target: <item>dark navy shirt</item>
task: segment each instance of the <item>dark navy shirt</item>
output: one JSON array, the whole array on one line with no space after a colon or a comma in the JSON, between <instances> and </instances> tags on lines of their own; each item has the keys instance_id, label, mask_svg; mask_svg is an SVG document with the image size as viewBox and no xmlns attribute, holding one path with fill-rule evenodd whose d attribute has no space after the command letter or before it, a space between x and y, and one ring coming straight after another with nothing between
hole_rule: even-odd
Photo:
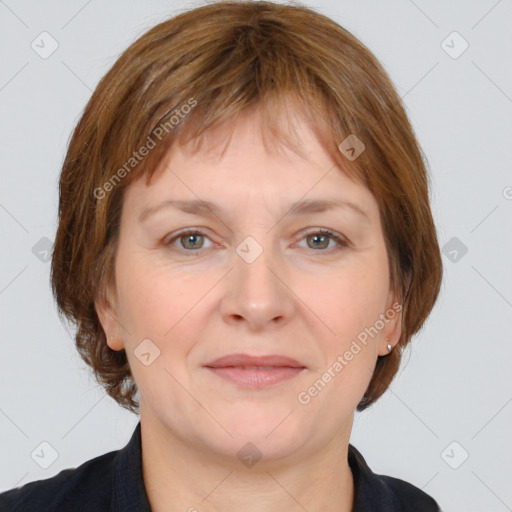
<instances>
[{"instance_id":1,"label":"dark navy shirt","mask_svg":"<svg viewBox=\"0 0 512 512\"><path fill-rule=\"evenodd\" d=\"M123 449L107 453L92 459L75 468L63 470L53 477L28 483L0 494L0 512L151 512L142 476L141 427L140 420L128 443ZM348 460L353 476L355 488L354 505L353 512L442 512L436 501L417 487L400 479L373 473L358 450L349 443Z\"/></svg>"}]
</instances>

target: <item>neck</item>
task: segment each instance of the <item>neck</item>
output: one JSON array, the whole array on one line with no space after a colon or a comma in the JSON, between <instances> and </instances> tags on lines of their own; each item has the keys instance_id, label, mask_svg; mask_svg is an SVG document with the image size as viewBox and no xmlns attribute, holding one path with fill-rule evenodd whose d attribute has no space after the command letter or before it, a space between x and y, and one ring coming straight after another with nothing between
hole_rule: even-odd
<instances>
[{"instance_id":1,"label":"neck","mask_svg":"<svg viewBox=\"0 0 512 512\"><path fill-rule=\"evenodd\" d=\"M353 512L354 484L348 461L348 442L350 430L320 449L313 449L306 455L293 454L285 458L270 460L263 458L251 467L246 467L236 458L209 452L175 437L170 430L155 423L143 421L141 417L142 461L144 483L152 512L201 512L207 510L213 512L225 512L238 511L251 512L292 510L314 512Z\"/></svg>"}]
</instances>

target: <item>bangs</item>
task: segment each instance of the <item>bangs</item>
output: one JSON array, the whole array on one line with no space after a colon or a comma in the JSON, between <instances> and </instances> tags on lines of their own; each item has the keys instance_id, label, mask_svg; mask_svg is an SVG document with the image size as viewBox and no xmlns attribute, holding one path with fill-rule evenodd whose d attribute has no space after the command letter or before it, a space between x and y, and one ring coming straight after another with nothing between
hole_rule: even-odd
<instances>
[{"instance_id":1,"label":"bangs","mask_svg":"<svg viewBox=\"0 0 512 512\"><path fill-rule=\"evenodd\" d=\"M150 184L152 178L162 166L166 154L174 143L191 154L204 151L222 158L230 143L237 126L237 120L242 116L250 116L259 130L260 139L267 153L276 155L281 154L284 147L307 161L308 156L304 150L305 146L295 127L301 122L307 124L315 135L318 142L336 166L355 182L367 184L363 168L357 161L351 162L339 151L338 146L348 135L331 105L319 91L315 91L315 95L305 99L298 91L281 92L269 91L267 95L258 102L246 99L244 105L239 101L237 109L229 113L219 114L220 110L213 104L199 105L181 121L179 126L161 142L162 146L157 157L144 163L133 174L132 178L136 179L142 175L146 175L146 185ZM215 141L211 136L215 131ZM160 125L164 120L159 120Z\"/></svg>"}]
</instances>

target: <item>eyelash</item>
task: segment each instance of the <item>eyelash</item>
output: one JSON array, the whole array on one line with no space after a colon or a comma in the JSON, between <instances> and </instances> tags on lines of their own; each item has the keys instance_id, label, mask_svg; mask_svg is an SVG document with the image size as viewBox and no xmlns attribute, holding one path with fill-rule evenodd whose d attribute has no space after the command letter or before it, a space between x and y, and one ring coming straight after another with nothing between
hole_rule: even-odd
<instances>
[{"instance_id":1,"label":"eyelash","mask_svg":"<svg viewBox=\"0 0 512 512\"><path fill-rule=\"evenodd\" d=\"M337 252L349 247L349 242L329 229L321 228L305 233L301 240L312 235L326 235L336 242L339 246L329 249L320 250L319 252L329 253L333 252ZM187 235L197 235L209 238L206 234L198 230L190 230L179 233L171 239L167 241L164 241L163 246L170 247L174 242ZM203 248L191 250L180 248L179 247L178 252L193 254L198 253L203 250ZM315 249L311 249L312 251L316 251Z\"/></svg>"}]
</instances>

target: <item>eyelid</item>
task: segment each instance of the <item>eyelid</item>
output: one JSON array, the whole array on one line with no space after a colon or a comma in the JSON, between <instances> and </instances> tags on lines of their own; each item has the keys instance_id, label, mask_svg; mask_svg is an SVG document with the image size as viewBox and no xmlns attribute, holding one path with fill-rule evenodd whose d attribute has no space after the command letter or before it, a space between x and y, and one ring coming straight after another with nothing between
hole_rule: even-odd
<instances>
[{"instance_id":1,"label":"eyelid","mask_svg":"<svg viewBox=\"0 0 512 512\"><path fill-rule=\"evenodd\" d=\"M347 246L352 245L348 238L341 234L329 228L315 227L317 228L312 228L306 231L301 233L300 241L305 237L311 234L323 234L329 236L336 241L341 245Z\"/></svg>"},{"instance_id":2,"label":"eyelid","mask_svg":"<svg viewBox=\"0 0 512 512\"><path fill-rule=\"evenodd\" d=\"M175 234L171 234L173 237L169 238L170 235L166 235L162 240L162 241L165 246L169 246L175 241L181 237L188 235L198 235L202 236L211 240L207 233L205 232L205 228L185 228L184 230L180 231ZM188 252L198 252L203 249L199 249L195 251L185 251Z\"/></svg>"}]
</instances>

